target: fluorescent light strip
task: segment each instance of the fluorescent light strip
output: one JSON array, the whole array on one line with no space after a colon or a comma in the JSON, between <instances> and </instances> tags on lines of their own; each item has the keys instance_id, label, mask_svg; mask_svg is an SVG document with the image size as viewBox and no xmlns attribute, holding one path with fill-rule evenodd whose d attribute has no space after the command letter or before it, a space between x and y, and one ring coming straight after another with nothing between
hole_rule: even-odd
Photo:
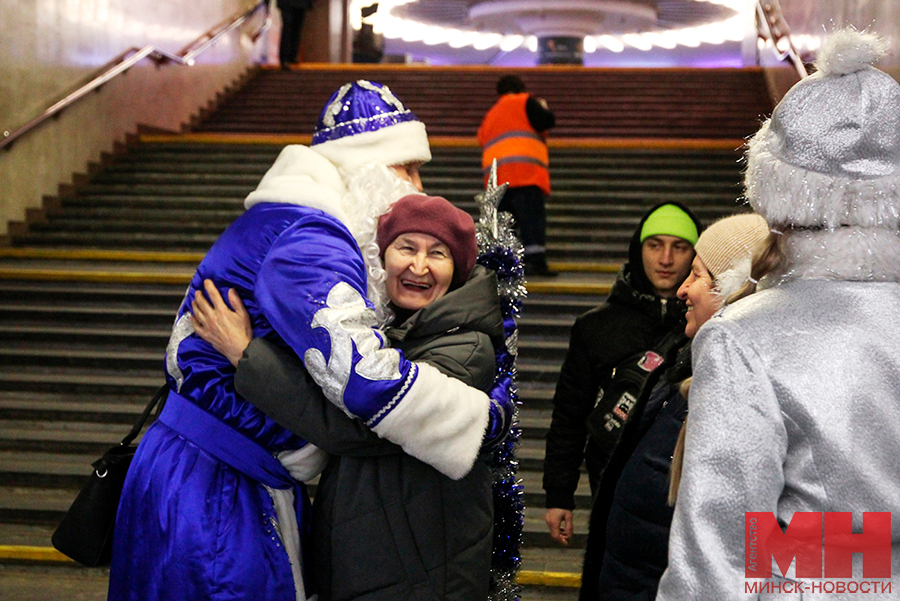
<instances>
[{"instance_id":1,"label":"fluorescent light strip","mask_svg":"<svg viewBox=\"0 0 900 601\"><path fill-rule=\"evenodd\" d=\"M698 47L701 43L721 44L727 41L739 41L743 39L746 28L746 22L754 8L754 3L747 0L701 0L730 8L739 14L720 22L672 30L634 34L589 36L584 39L584 51L590 53L603 49L615 52L622 52L626 46L646 51L656 47L672 49L678 46ZM537 40L536 36L506 35L494 32L481 32L430 25L393 16L391 8L418 0L380 0L378 11L365 20L373 25L374 31L390 39L401 39L408 42L421 41L428 45L446 44L453 48L460 48L471 45L475 50L485 50L496 47L503 51L509 52L524 45L532 52L537 52ZM355 29L361 28L360 8L371 4L371 0L351 0L350 11L351 26ZM795 36L795 45L811 50L818 48L819 40L812 36ZM796 38L810 38L801 41Z\"/></svg>"}]
</instances>

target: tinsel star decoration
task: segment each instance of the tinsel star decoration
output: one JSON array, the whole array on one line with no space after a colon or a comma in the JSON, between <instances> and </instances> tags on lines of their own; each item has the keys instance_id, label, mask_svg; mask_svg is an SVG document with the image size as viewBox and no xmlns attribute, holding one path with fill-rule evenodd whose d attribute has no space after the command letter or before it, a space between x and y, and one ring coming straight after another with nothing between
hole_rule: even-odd
<instances>
[{"instance_id":1,"label":"tinsel star decoration","mask_svg":"<svg viewBox=\"0 0 900 601\"><path fill-rule=\"evenodd\" d=\"M479 252L478 263L494 271L498 279L498 289L504 321L505 348L496 349L495 387L505 387L509 397L517 407L516 366L518 332L515 319L519 314L526 291L524 284L523 247L513 228L514 224L510 213L498 212L499 204L509 184L497 186L496 165L494 160L485 191L474 197L481 214L476 229ZM491 463L493 477L494 533L489 601L519 601L520 589L515 579L521 564L520 549L523 536L524 516L524 492L521 480L517 477L518 465L516 451L521 432L516 408L509 436L493 451Z\"/></svg>"},{"instance_id":2,"label":"tinsel star decoration","mask_svg":"<svg viewBox=\"0 0 900 601\"><path fill-rule=\"evenodd\" d=\"M497 186L497 166L496 158L493 162L487 185L485 191L475 196L475 200L480 212L480 217L479 222L490 234L493 241L496 241L498 234L498 207L508 187L508 183Z\"/></svg>"},{"instance_id":3,"label":"tinsel star decoration","mask_svg":"<svg viewBox=\"0 0 900 601\"><path fill-rule=\"evenodd\" d=\"M508 187L508 182L497 186L497 167L495 159L492 165L486 188L474 198L480 214L476 228L479 254L478 263L496 272L500 285L499 294L504 307L504 316L518 317L526 292L524 276L524 249L514 230L514 221L511 214L498 211L499 205Z\"/></svg>"}]
</instances>

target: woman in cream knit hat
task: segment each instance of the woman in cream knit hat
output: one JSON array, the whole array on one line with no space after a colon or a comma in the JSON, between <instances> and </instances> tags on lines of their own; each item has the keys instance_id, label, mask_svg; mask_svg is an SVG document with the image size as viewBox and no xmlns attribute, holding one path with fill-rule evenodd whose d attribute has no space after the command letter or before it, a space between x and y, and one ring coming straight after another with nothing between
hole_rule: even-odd
<instances>
[{"instance_id":1,"label":"woman in cream knit hat","mask_svg":"<svg viewBox=\"0 0 900 601\"><path fill-rule=\"evenodd\" d=\"M690 274L678 291L678 296L686 301L688 308L685 334L692 339L700 327L727 302L733 302L755 290L757 280L752 277L752 263L769 232L768 226L763 218L755 214L743 214L722 219L710 226L700 237L695 247L696 254Z\"/></svg>"},{"instance_id":2,"label":"woman in cream knit hat","mask_svg":"<svg viewBox=\"0 0 900 601\"><path fill-rule=\"evenodd\" d=\"M833 584L814 579L849 578L849 573L836 574L830 563L805 559L822 552L820 531L811 532L812 545L796 546L797 561L784 560L775 568L766 545L770 535L794 537L798 527L783 535L774 520L784 527L802 512L810 520L822 515L826 531L833 512L852 513L853 532L863 532L864 512L889 512L900 516L900 483L896 462L900 451L900 113L900 84L870 64L884 52L884 44L874 36L846 29L831 36L817 60L818 72L793 86L749 144L746 192L750 204L772 227L767 257L781 256L760 292L712 317L693 340L693 379L681 482L669 545L669 566L660 583L658 601L715 600L771 598L759 591L774 590L796 600L843 599ZM882 579L866 599L894 598L900 584L900 524L896 520L891 531L876 529L869 514L864 531L890 547L890 564L874 568L875 551L864 553L858 539L845 538L843 555L854 582L840 582L850 591L863 580ZM756 530L745 526L746 512L756 512ZM837 528L849 536L848 525Z\"/></svg>"}]
</instances>

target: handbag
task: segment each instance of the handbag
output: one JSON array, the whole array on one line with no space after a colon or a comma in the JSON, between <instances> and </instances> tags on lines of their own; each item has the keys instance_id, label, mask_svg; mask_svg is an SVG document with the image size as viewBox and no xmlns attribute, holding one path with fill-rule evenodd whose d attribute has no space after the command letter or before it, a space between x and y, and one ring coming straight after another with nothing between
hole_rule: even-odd
<instances>
[{"instance_id":1,"label":"handbag","mask_svg":"<svg viewBox=\"0 0 900 601\"><path fill-rule=\"evenodd\" d=\"M109 449L98 459L92 463L93 471L88 481L81 490L52 536L51 541L54 547L67 556L84 565L94 567L110 564L114 529L118 506L128 469L138 446L132 444L152 411L167 395L170 386L166 383L157 392L131 430L119 444Z\"/></svg>"}]
</instances>

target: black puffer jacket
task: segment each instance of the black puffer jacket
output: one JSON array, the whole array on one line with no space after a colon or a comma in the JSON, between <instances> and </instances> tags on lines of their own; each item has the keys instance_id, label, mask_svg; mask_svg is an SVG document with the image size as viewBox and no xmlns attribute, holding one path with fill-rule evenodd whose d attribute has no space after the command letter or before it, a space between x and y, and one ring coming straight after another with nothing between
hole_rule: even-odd
<instances>
[{"instance_id":1,"label":"black puffer jacket","mask_svg":"<svg viewBox=\"0 0 900 601\"><path fill-rule=\"evenodd\" d=\"M398 446L378 438L357 420L352 420L323 397L295 356L255 338L239 364L235 380L236 390L277 421L332 454L317 486L313 508L312 544L303 549L312 567L312 581L321 601L469 601L488 597L493 522L492 475L486 458L477 462L469 474L456 482L402 451ZM388 329L388 337L411 360L428 362L448 374L485 391L491 388L495 369L494 346L503 343L502 315L497 295L497 280L493 273L477 266L466 284L413 315L401 327Z\"/></svg>"},{"instance_id":2,"label":"black puffer jacket","mask_svg":"<svg viewBox=\"0 0 900 601\"><path fill-rule=\"evenodd\" d=\"M544 466L543 487L546 492L546 507L572 509L582 463L586 464L594 488L603 467L589 440L585 421L597 402L598 394L608 383L615 367L635 353L646 350L672 330L684 328L685 304L677 299L663 299L658 296L643 270L640 231L648 215L659 207L654 207L644 215L631 240L628 261L622 268L606 303L580 316L573 325L568 351L561 370L554 397L551 427L548 433ZM686 207L673 203L692 216L700 231L701 224Z\"/></svg>"}]
</instances>

